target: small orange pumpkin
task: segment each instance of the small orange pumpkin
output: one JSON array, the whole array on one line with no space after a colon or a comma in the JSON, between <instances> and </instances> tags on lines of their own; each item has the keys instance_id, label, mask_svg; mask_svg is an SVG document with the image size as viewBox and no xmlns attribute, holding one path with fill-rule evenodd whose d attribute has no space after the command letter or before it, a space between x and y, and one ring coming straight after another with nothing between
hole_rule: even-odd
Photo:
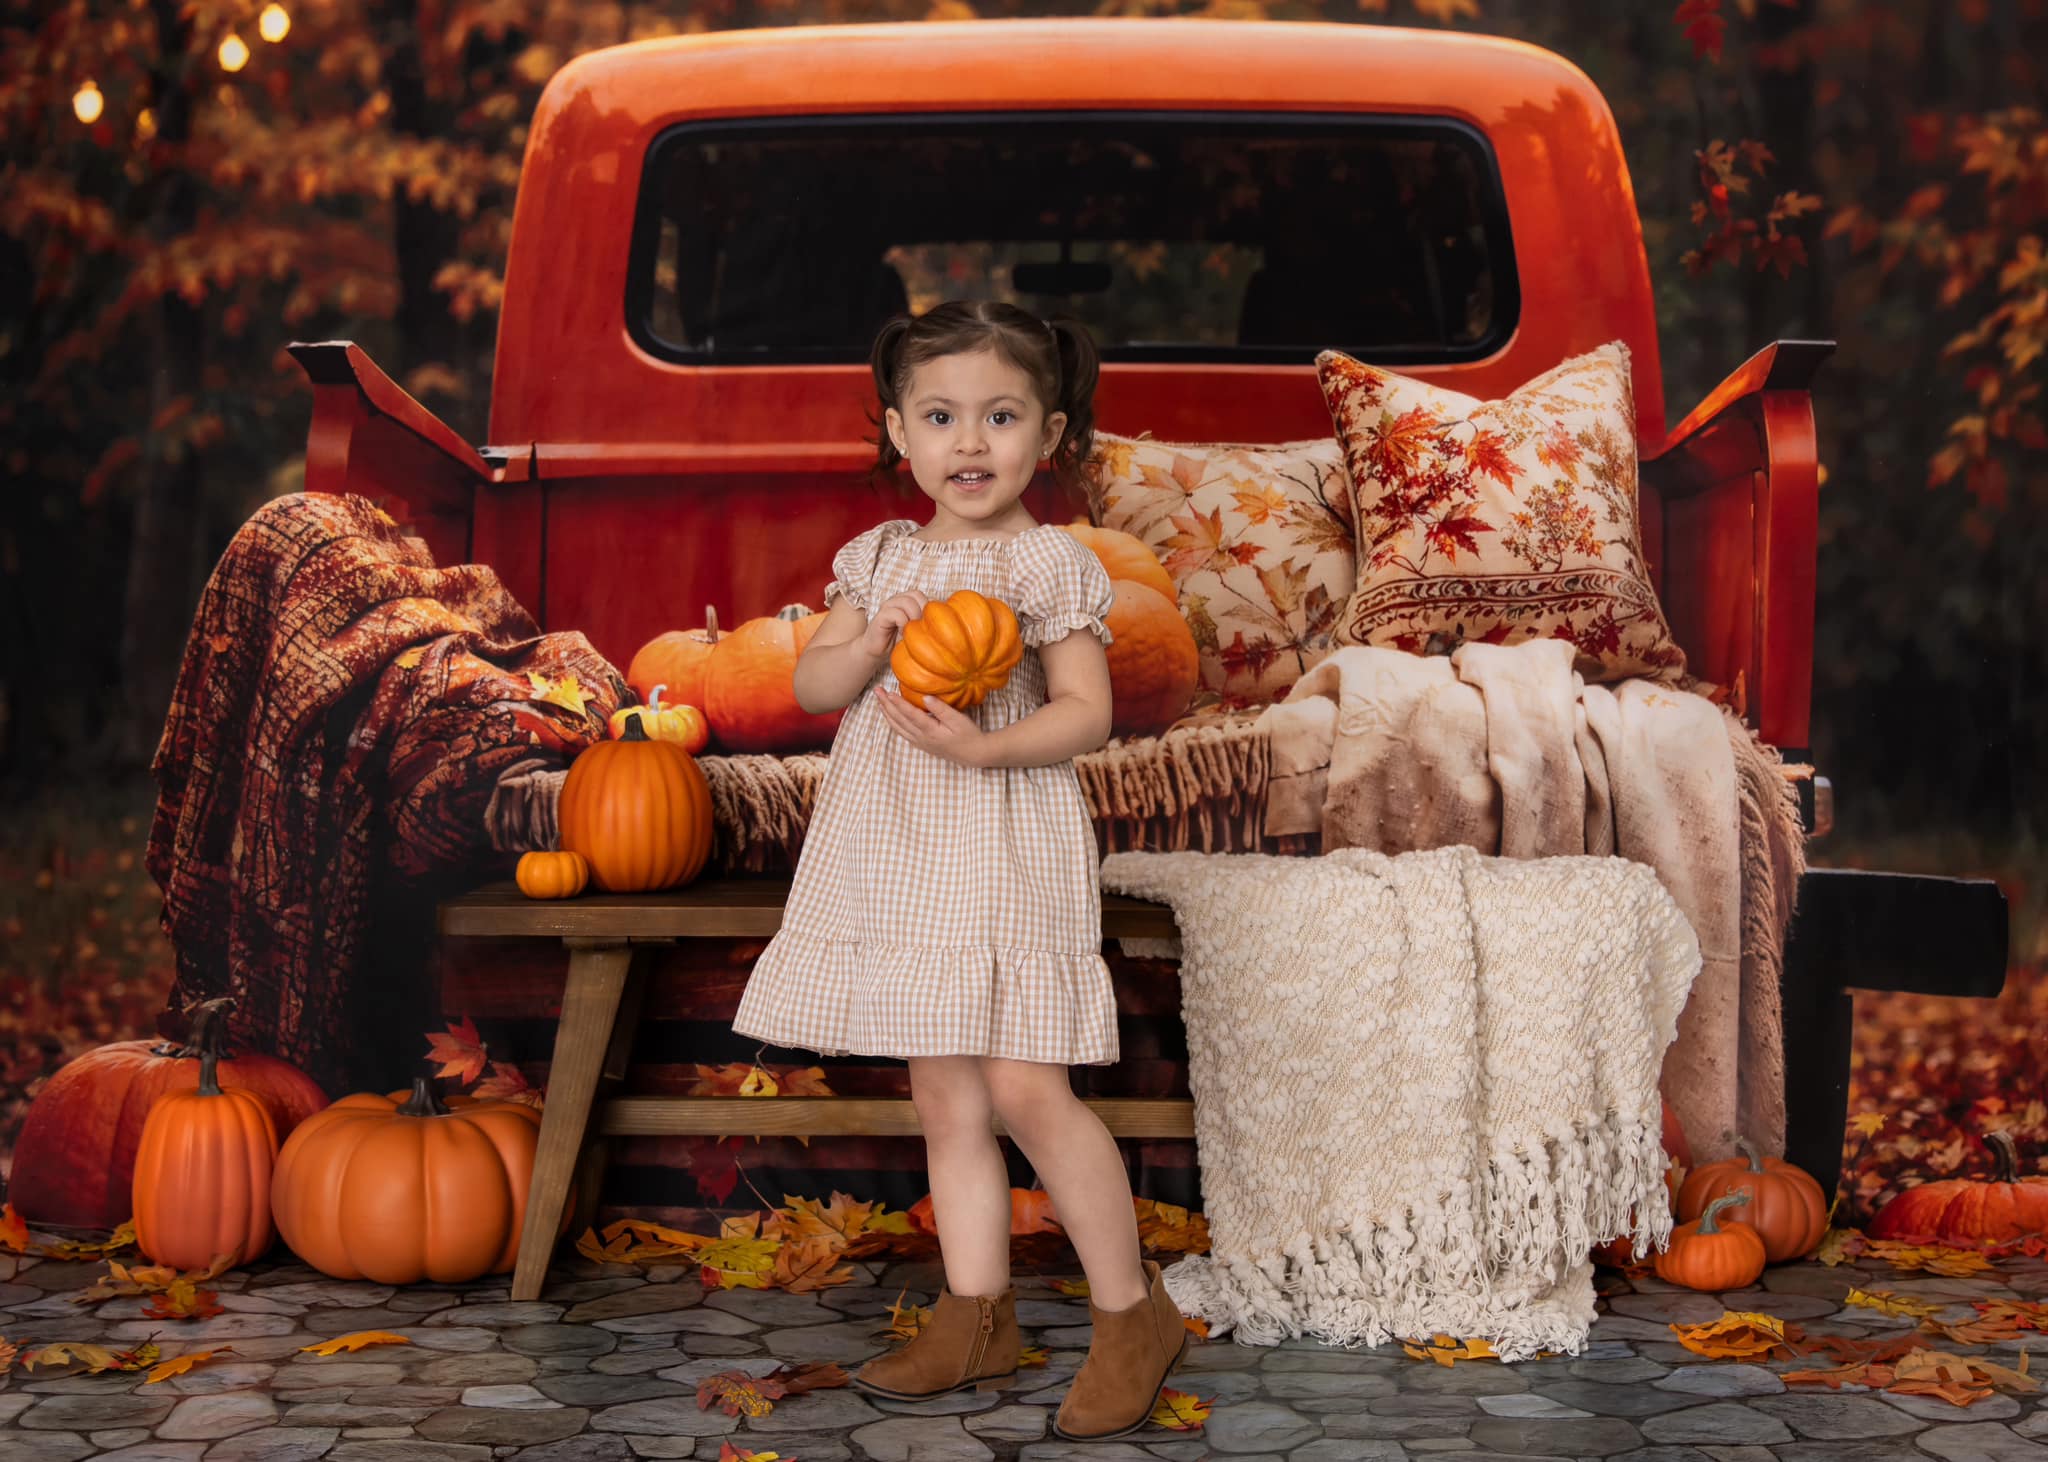
<instances>
[{"instance_id":1,"label":"small orange pumpkin","mask_svg":"<svg viewBox=\"0 0 2048 1462\"><path fill-rule=\"evenodd\" d=\"M590 876L589 864L582 854L571 851L537 851L522 854L515 868L515 883L527 897L535 899L562 899L575 897L584 891Z\"/></svg>"},{"instance_id":2,"label":"small orange pumpkin","mask_svg":"<svg viewBox=\"0 0 2048 1462\"><path fill-rule=\"evenodd\" d=\"M193 1091L171 1091L156 1099L144 1124L131 1183L137 1246L153 1261L180 1270L206 1269L218 1255L233 1254L238 1265L263 1255L272 1243L271 1198L273 1171L280 1145L268 1104L247 1089L222 1088L219 1083L217 1039L201 1055L198 1085Z\"/></svg>"},{"instance_id":3,"label":"small orange pumpkin","mask_svg":"<svg viewBox=\"0 0 2048 1462\"><path fill-rule=\"evenodd\" d=\"M1113 580L1113 603L1106 622L1114 640L1107 648L1113 703L1112 734L1120 736L1147 736L1162 732L1185 711L1199 684L1200 658L1194 638L1173 600L1135 580Z\"/></svg>"},{"instance_id":4,"label":"small orange pumpkin","mask_svg":"<svg viewBox=\"0 0 2048 1462\"><path fill-rule=\"evenodd\" d=\"M332 1277L389 1284L456 1283L511 1269L517 1258L541 1116L526 1103L488 1100L444 1107L421 1076L409 1094L356 1093L345 1097L301 1124L279 1155L272 1197L278 1231L300 1259ZM572 1205L565 1205L562 1228L566 1230Z\"/></svg>"},{"instance_id":5,"label":"small orange pumpkin","mask_svg":"<svg viewBox=\"0 0 2048 1462\"><path fill-rule=\"evenodd\" d=\"M889 660L905 699L922 710L927 695L963 711L970 710L1006 682L1024 653L1018 625L1011 608L1000 599L990 599L970 589L960 589L943 600L928 601L919 617L904 625Z\"/></svg>"},{"instance_id":6,"label":"small orange pumpkin","mask_svg":"<svg viewBox=\"0 0 2048 1462\"><path fill-rule=\"evenodd\" d=\"M623 706L613 712L608 723L612 739L622 739L628 719L636 713L640 715L643 727L651 739L670 741L680 745L693 756L703 754L709 742L709 726L703 712L692 704L678 703L662 704L662 696L667 687L659 683L654 686L643 707Z\"/></svg>"},{"instance_id":7,"label":"small orange pumpkin","mask_svg":"<svg viewBox=\"0 0 2048 1462\"><path fill-rule=\"evenodd\" d=\"M1764 1240L1747 1223L1720 1220L1721 1212L1739 1206L1750 1196L1743 1192L1722 1194L1713 1199L1699 1217L1674 1229L1667 1249L1653 1258L1655 1274L1666 1282L1701 1291L1741 1290L1761 1276L1767 1260Z\"/></svg>"},{"instance_id":8,"label":"small orange pumpkin","mask_svg":"<svg viewBox=\"0 0 2048 1462\"><path fill-rule=\"evenodd\" d=\"M627 682L644 704L652 701L655 687L665 685L675 703L703 708L705 702L706 677L711 653L721 638L714 606L706 606L704 628L670 631L655 637L637 651L628 667Z\"/></svg>"},{"instance_id":9,"label":"small orange pumpkin","mask_svg":"<svg viewBox=\"0 0 2048 1462\"><path fill-rule=\"evenodd\" d=\"M1828 1202L1817 1181L1803 1170L1780 1159L1763 1157L1749 1138L1737 1138L1741 1157L1705 1164L1686 1179L1679 1192L1677 1210L1680 1219L1697 1219L1714 1198L1743 1189L1753 1195L1747 1204L1733 1210L1733 1217L1754 1230L1764 1242L1768 1262L1777 1263L1806 1256L1816 1250L1827 1227Z\"/></svg>"},{"instance_id":10,"label":"small orange pumpkin","mask_svg":"<svg viewBox=\"0 0 2048 1462\"><path fill-rule=\"evenodd\" d=\"M1897 1194L1872 1218L1866 1233L1872 1238L1970 1248L1992 1248L2048 1230L2048 1176L2019 1176L2017 1146L2010 1132L2000 1130L1985 1134L1996 1153L1997 1171L1991 1182L1956 1177L1923 1184Z\"/></svg>"},{"instance_id":11,"label":"small orange pumpkin","mask_svg":"<svg viewBox=\"0 0 2048 1462\"><path fill-rule=\"evenodd\" d=\"M632 892L674 888L695 878L706 863L711 845L713 818L708 786L694 759L677 744L649 739L635 714L630 718L623 739L593 743L576 757L561 788L557 806L558 844L562 851L581 854L588 861L591 881L604 892Z\"/></svg>"}]
</instances>

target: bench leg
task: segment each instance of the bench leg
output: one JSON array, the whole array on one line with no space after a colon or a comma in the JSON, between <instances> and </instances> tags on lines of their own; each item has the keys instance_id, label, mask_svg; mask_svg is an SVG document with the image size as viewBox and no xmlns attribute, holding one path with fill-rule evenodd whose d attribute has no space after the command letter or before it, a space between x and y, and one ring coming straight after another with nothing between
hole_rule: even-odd
<instances>
[{"instance_id":1,"label":"bench leg","mask_svg":"<svg viewBox=\"0 0 2048 1462\"><path fill-rule=\"evenodd\" d=\"M632 948L627 943L588 943L571 940L568 970L512 1291L513 1301L536 1300L540 1295L589 1120L594 1095L611 1043L614 1023L631 964Z\"/></svg>"}]
</instances>

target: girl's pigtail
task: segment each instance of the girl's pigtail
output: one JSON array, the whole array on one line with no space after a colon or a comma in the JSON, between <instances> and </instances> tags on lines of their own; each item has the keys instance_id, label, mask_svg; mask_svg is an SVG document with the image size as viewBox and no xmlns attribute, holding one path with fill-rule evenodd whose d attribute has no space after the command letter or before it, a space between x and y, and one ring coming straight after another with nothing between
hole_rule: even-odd
<instances>
[{"instance_id":1,"label":"girl's pigtail","mask_svg":"<svg viewBox=\"0 0 2048 1462\"><path fill-rule=\"evenodd\" d=\"M1057 408L1068 416L1064 430L1049 459L1057 477L1069 486L1077 481L1092 448L1094 429L1093 400L1099 376L1099 355L1085 324L1063 317L1047 322L1058 353L1061 383Z\"/></svg>"},{"instance_id":2,"label":"girl's pigtail","mask_svg":"<svg viewBox=\"0 0 2048 1462\"><path fill-rule=\"evenodd\" d=\"M897 398L901 345L913 325L909 315L899 315L882 325L872 345L869 362L881 411L894 407L901 409ZM868 472L871 479L889 475L903 458L889 436L883 414L879 412L869 417L876 430L877 459Z\"/></svg>"}]
</instances>

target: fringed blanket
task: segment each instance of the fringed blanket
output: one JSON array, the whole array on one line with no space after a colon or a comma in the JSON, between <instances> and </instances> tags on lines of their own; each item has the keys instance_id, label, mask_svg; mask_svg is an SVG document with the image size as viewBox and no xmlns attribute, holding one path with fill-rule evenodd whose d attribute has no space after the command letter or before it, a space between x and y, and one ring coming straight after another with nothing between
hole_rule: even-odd
<instances>
[{"instance_id":1,"label":"fringed blanket","mask_svg":"<svg viewBox=\"0 0 2048 1462\"><path fill-rule=\"evenodd\" d=\"M1537 639L1509 647L1469 644L1446 657L1350 646L1319 662L1259 723L1271 734L1271 771L1263 828L1266 835L1318 833L1323 851L1359 846L1390 854L1462 843L1513 858L1612 853L1654 868L1698 934L1705 961L1665 1063L1663 1086L1700 1162L1731 1156L1738 1131L1774 1155L1784 1151L1781 953L1803 860L1804 834L1781 761L1732 715L1700 696L1643 680L1588 686L1573 672L1571 644Z\"/></svg>"},{"instance_id":2,"label":"fringed blanket","mask_svg":"<svg viewBox=\"0 0 2048 1462\"><path fill-rule=\"evenodd\" d=\"M484 807L509 769L565 767L575 752L604 734L604 719L630 690L580 633L542 634L489 568L472 564L437 570L422 543L361 497L297 493L262 506L231 540L202 595L153 769L160 792L145 858L164 895L162 923L173 944L178 972L159 1031L183 1039L181 1008L198 999L233 994L236 1042L291 1060L334 1092L353 1080L396 1081L398 1072L354 1073L356 1053L390 1017L364 988L364 932L377 879L469 874L487 860L504 873L484 834ZM572 673L591 698L581 711L540 699L529 672L557 683Z\"/></svg>"},{"instance_id":3,"label":"fringed blanket","mask_svg":"<svg viewBox=\"0 0 2048 1462\"><path fill-rule=\"evenodd\" d=\"M1669 1238L1657 1073L1701 957L1689 924L1649 867L1612 857L1493 860L1462 846L1392 858L1353 848L1318 857L1121 853L1102 861L1104 887L1173 905L1184 943L1181 975L1210 1251L1166 1269L1167 1288L1183 1309L1256 1345L1302 1334L1345 1346L1440 1334L1489 1340L1504 1360L1583 1348L1595 1309L1588 1250L1626 1232L1641 1252Z\"/></svg>"}]
</instances>

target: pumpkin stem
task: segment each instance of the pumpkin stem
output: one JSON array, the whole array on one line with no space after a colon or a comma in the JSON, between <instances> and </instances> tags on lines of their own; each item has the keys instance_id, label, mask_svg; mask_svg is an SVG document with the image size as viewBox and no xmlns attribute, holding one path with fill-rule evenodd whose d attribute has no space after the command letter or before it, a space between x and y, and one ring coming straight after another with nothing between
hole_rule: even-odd
<instances>
[{"instance_id":1,"label":"pumpkin stem","mask_svg":"<svg viewBox=\"0 0 2048 1462\"><path fill-rule=\"evenodd\" d=\"M197 1091L200 1096L218 1096L223 1094L218 1082L217 1069L219 1058L216 1042L200 1050L200 1076Z\"/></svg>"},{"instance_id":2,"label":"pumpkin stem","mask_svg":"<svg viewBox=\"0 0 2048 1462\"><path fill-rule=\"evenodd\" d=\"M2008 1130L1997 1130L1985 1134L1985 1141L1994 1147L1998 1171L1995 1181L2006 1184L2019 1182L2017 1143Z\"/></svg>"},{"instance_id":3,"label":"pumpkin stem","mask_svg":"<svg viewBox=\"0 0 2048 1462\"><path fill-rule=\"evenodd\" d=\"M1763 1156L1752 1140L1746 1137L1737 1137L1736 1144L1739 1152L1745 1156L1749 1163L1749 1171L1753 1173L1762 1173L1766 1170Z\"/></svg>"},{"instance_id":4,"label":"pumpkin stem","mask_svg":"<svg viewBox=\"0 0 2048 1462\"><path fill-rule=\"evenodd\" d=\"M623 741L646 741L650 740L645 731L640 710L635 707L626 717L623 731L619 739Z\"/></svg>"},{"instance_id":5,"label":"pumpkin stem","mask_svg":"<svg viewBox=\"0 0 2048 1462\"><path fill-rule=\"evenodd\" d=\"M651 712L659 713L661 707L661 697L666 687L665 683L654 685L647 708Z\"/></svg>"},{"instance_id":6,"label":"pumpkin stem","mask_svg":"<svg viewBox=\"0 0 2048 1462\"><path fill-rule=\"evenodd\" d=\"M1724 1209L1748 1204L1752 1196L1750 1190L1742 1189L1718 1197L1711 1201L1701 1216L1697 1233L1703 1235L1721 1232L1715 1220Z\"/></svg>"},{"instance_id":7,"label":"pumpkin stem","mask_svg":"<svg viewBox=\"0 0 2048 1462\"><path fill-rule=\"evenodd\" d=\"M715 606L707 605L705 615L705 630L711 642L716 643L719 638L720 632L718 626Z\"/></svg>"},{"instance_id":8,"label":"pumpkin stem","mask_svg":"<svg viewBox=\"0 0 2048 1462\"><path fill-rule=\"evenodd\" d=\"M441 1103L425 1076L415 1076L411 1093L405 1102L396 1109L396 1115L413 1116L439 1116L448 1114L448 1108Z\"/></svg>"},{"instance_id":9,"label":"pumpkin stem","mask_svg":"<svg viewBox=\"0 0 2048 1462\"><path fill-rule=\"evenodd\" d=\"M174 1046L167 1043L156 1048L156 1053L186 1059L203 1057L209 1050L218 1058L226 1058L227 1014L236 1004L234 996L220 996L190 1005L186 1009L188 1020L188 1037L184 1046Z\"/></svg>"}]
</instances>

